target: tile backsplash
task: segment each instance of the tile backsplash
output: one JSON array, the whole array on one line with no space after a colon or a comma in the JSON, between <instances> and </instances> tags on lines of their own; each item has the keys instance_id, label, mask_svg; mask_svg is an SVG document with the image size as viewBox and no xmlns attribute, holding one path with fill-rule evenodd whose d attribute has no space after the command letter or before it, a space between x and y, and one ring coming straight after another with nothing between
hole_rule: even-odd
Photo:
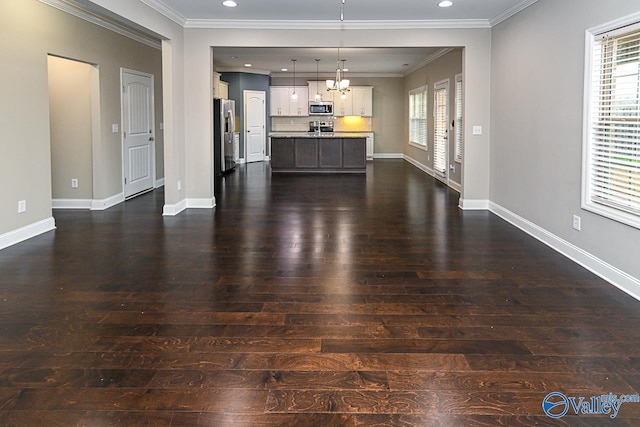
<instances>
[{"instance_id":1,"label":"tile backsplash","mask_svg":"<svg viewBox=\"0 0 640 427\"><path fill-rule=\"evenodd\" d=\"M325 121L334 121L334 132L371 132L371 117L366 117L354 116L330 118L317 116L313 117L271 117L271 130L274 132L307 132L309 129L309 122L314 120Z\"/></svg>"}]
</instances>

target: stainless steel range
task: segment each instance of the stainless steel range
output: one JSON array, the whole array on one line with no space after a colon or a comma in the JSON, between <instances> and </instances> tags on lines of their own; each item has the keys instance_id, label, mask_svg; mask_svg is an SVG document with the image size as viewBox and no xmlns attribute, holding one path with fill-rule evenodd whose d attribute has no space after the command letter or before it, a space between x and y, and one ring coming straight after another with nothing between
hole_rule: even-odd
<instances>
[{"instance_id":1,"label":"stainless steel range","mask_svg":"<svg viewBox=\"0 0 640 427\"><path fill-rule=\"evenodd\" d=\"M320 133L330 133L334 132L334 121L309 121L309 132Z\"/></svg>"}]
</instances>

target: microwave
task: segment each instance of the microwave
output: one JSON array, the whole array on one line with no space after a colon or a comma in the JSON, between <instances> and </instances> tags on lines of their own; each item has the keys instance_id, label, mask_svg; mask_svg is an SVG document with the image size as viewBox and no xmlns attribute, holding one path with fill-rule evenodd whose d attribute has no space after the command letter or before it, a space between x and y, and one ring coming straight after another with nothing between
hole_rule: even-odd
<instances>
[{"instance_id":1,"label":"microwave","mask_svg":"<svg viewBox=\"0 0 640 427\"><path fill-rule=\"evenodd\" d=\"M332 116L334 112L333 107L333 102L329 101L313 101L309 103L309 115Z\"/></svg>"}]
</instances>

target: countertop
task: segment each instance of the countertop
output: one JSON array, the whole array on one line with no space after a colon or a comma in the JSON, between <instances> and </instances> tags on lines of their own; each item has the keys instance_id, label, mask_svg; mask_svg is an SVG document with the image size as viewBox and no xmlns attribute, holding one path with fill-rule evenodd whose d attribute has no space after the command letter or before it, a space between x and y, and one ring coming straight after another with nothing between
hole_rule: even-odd
<instances>
[{"instance_id":1,"label":"countertop","mask_svg":"<svg viewBox=\"0 0 640 427\"><path fill-rule=\"evenodd\" d=\"M339 138L346 138L350 137L355 138L365 138L371 136L374 132L324 132L319 134L314 132L271 132L268 137L295 138Z\"/></svg>"}]
</instances>

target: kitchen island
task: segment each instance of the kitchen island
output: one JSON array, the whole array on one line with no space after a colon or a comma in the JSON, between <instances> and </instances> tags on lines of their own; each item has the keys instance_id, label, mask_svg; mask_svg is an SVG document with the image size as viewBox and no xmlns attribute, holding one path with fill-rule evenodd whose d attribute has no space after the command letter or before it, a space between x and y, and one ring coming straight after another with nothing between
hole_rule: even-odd
<instances>
[{"instance_id":1,"label":"kitchen island","mask_svg":"<svg viewBox=\"0 0 640 427\"><path fill-rule=\"evenodd\" d=\"M362 136L351 136L337 135L330 133L299 133L297 134L271 135L271 168L274 173L284 172L289 173L366 173L366 138Z\"/></svg>"}]
</instances>

